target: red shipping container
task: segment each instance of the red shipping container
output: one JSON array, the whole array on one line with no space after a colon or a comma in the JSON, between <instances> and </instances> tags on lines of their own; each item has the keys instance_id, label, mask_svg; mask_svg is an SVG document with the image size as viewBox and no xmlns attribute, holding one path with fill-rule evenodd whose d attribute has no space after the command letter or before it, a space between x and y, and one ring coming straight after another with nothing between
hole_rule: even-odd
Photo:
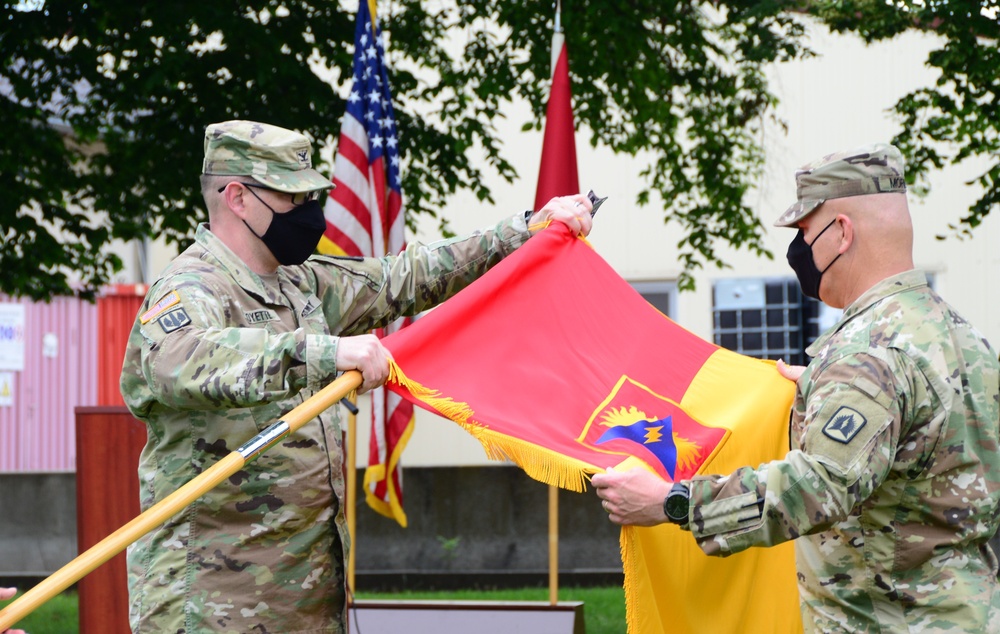
<instances>
[{"instance_id":1,"label":"red shipping container","mask_svg":"<svg viewBox=\"0 0 1000 634\"><path fill-rule=\"evenodd\" d=\"M132 327L147 290L146 285L119 285L106 289L97 302L99 319L99 333L100 343L98 357L98 405L125 405L119 390L119 380L128 339Z\"/></svg>"}]
</instances>

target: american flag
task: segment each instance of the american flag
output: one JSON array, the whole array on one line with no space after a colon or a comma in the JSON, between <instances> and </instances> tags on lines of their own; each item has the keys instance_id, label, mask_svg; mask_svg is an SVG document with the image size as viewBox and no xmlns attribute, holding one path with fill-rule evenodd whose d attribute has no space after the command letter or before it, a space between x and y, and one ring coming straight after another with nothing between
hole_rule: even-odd
<instances>
[{"instance_id":1,"label":"american flag","mask_svg":"<svg viewBox=\"0 0 1000 634\"><path fill-rule=\"evenodd\" d=\"M400 252L405 246L397 126L392 105L381 31L373 20L367 0L360 0L357 17L352 86L342 124L333 177L336 187L326 202L325 211L327 229L319 248L321 252L338 255L379 257ZM364 479L367 503L376 511L406 526L407 521L404 513L399 459L413 426L413 405L383 388L372 390L372 425L368 467ZM410 322L402 318L376 334L380 336L391 333Z\"/></svg>"}]
</instances>

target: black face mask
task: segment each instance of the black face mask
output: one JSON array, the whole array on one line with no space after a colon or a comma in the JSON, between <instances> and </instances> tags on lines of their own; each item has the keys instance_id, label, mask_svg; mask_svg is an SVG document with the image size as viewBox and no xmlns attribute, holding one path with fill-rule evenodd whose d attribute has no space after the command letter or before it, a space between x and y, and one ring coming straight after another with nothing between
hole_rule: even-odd
<instances>
[{"instance_id":1,"label":"black face mask","mask_svg":"<svg viewBox=\"0 0 1000 634\"><path fill-rule=\"evenodd\" d=\"M303 263L315 250L326 229L326 223L321 202L317 200L310 200L284 213L278 213L251 189L247 189L271 211L273 217L264 235L259 235L244 221L247 226L268 248L280 265L298 265Z\"/></svg>"},{"instance_id":2,"label":"black face mask","mask_svg":"<svg viewBox=\"0 0 1000 634\"><path fill-rule=\"evenodd\" d=\"M808 297L820 300L819 292L822 276L842 254L839 254L821 271L816 267L812 250L812 246L819 238L836 220L835 218L821 231L811 243L805 243L803 231L800 229L788 248L786 256L789 264L796 274L802 293Z\"/></svg>"}]
</instances>

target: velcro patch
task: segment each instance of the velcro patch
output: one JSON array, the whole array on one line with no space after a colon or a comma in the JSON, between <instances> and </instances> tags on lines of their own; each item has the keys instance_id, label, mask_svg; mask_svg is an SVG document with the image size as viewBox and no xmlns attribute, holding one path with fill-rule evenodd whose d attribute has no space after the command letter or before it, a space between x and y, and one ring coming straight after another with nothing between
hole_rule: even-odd
<instances>
[{"instance_id":1,"label":"velcro patch","mask_svg":"<svg viewBox=\"0 0 1000 634\"><path fill-rule=\"evenodd\" d=\"M244 311L244 319L249 324L255 324L278 320L279 318L276 312L268 309L258 309L260 310L248 311Z\"/></svg>"},{"instance_id":2,"label":"velcro patch","mask_svg":"<svg viewBox=\"0 0 1000 634\"><path fill-rule=\"evenodd\" d=\"M314 295L310 295L307 300L300 314L304 317L310 314L320 307L321 303L318 297Z\"/></svg>"},{"instance_id":3,"label":"velcro patch","mask_svg":"<svg viewBox=\"0 0 1000 634\"><path fill-rule=\"evenodd\" d=\"M180 304L181 300L177 291L172 291L144 313L140 317L140 323L144 325L152 320L169 308L175 305Z\"/></svg>"},{"instance_id":4,"label":"velcro patch","mask_svg":"<svg viewBox=\"0 0 1000 634\"><path fill-rule=\"evenodd\" d=\"M866 417L856 410L846 406L842 406L827 420L822 429L823 434L830 439L845 445L851 442L867 423Z\"/></svg>"},{"instance_id":5,"label":"velcro patch","mask_svg":"<svg viewBox=\"0 0 1000 634\"><path fill-rule=\"evenodd\" d=\"M165 333L169 333L178 329L191 323L191 319L183 308L176 308L159 318L158 322Z\"/></svg>"}]
</instances>

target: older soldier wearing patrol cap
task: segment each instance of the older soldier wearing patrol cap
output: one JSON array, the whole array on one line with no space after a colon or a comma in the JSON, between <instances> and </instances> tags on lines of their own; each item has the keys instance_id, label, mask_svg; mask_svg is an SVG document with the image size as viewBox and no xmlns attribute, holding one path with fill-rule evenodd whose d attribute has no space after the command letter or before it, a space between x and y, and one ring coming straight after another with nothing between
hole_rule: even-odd
<instances>
[{"instance_id":1,"label":"older soldier wearing patrol cap","mask_svg":"<svg viewBox=\"0 0 1000 634\"><path fill-rule=\"evenodd\" d=\"M724 476L705 476L670 484L642 469L594 475L593 483L615 523L647 525L672 522L691 532L706 554L724 556L750 548L795 540L803 625L808 632L1000 632L1000 593L997 582L997 560L987 542L997 529L1000 499L1000 362L983 336L929 287L924 273L913 269L913 233L906 199L903 160L895 146L879 144L825 157L797 171L798 200L774 224L798 229L787 255L805 293L844 311L841 320L807 349L813 360L806 369L778 365L784 375L798 381L791 419L792 449L784 459Z\"/></svg>"},{"instance_id":2,"label":"older soldier wearing patrol cap","mask_svg":"<svg viewBox=\"0 0 1000 634\"><path fill-rule=\"evenodd\" d=\"M399 255L380 258L336 258L311 255L326 227L320 198L333 184L313 168L310 140L297 132L258 122L231 121L207 126L201 186L210 221L198 227L194 244L174 260L151 286L131 333L122 372L121 391L132 413L147 424L148 440L140 460L141 505L146 510L294 408L345 370L361 370L363 392L382 384L388 375L388 353L370 330L433 306L458 292L526 241L537 226L547 220L561 221L583 236L591 230L591 202L583 194L553 199L537 212L522 212L474 235L428 244L412 243ZM131 628L135 633L196 632L340 633L346 631L344 562L349 545L342 502L345 497L342 437L338 408L331 408L130 548L128 555Z\"/></svg>"}]
</instances>

